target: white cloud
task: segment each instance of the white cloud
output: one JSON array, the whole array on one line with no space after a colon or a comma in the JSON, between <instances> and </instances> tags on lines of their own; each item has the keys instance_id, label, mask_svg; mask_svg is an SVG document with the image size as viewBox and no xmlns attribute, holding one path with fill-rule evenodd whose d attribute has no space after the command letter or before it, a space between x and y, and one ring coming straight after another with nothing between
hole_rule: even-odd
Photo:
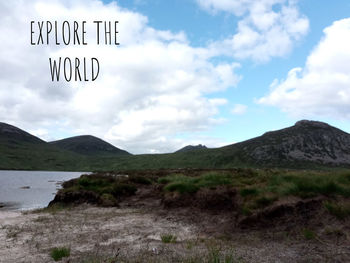
<instances>
[{"instance_id":1,"label":"white cloud","mask_svg":"<svg viewBox=\"0 0 350 263\"><path fill-rule=\"evenodd\" d=\"M285 80L275 80L271 85L271 92L266 96L258 100L258 103L276 106L280 108L284 111L294 116L301 117L309 117L322 116L340 118L349 118L350 116L350 49L350 18L341 20L335 22L324 30L324 36L316 47L308 57L304 68L295 68L291 70Z\"/></svg>"},{"instance_id":2,"label":"white cloud","mask_svg":"<svg viewBox=\"0 0 350 263\"><path fill-rule=\"evenodd\" d=\"M242 59L251 59L257 62L265 62L269 60L273 57L282 57L290 53L295 43L303 37L308 32L309 26L309 22L307 18L298 11L297 4L298 0L238 0L234 1L228 0L197 0L198 4L203 8L215 14L221 11L230 13L240 18L238 25L237 32L223 41L218 41L213 44L212 48L218 52L225 52L226 55L232 55L237 58Z\"/></svg>"},{"instance_id":3,"label":"white cloud","mask_svg":"<svg viewBox=\"0 0 350 263\"><path fill-rule=\"evenodd\" d=\"M119 7L116 3L105 4L97 0L80 0L76 1L56 0L46 1L42 0L20 1L0 1L0 63L2 67L0 74L0 116L2 120L32 131L41 136L47 138L61 130L66 134L92 134L105 139L118 146L134 153L154 151L163 152L175 150L178 143L173 138L178 134L205 130L221 121L218 115L220 105L225 104L227 100L220 98L208 99L207 94L215 97L212 93L236 86L241 78L235 73L238 63L225 63L217 65L210 62L212 55L209 49L192 47L183 32L160 31L149 26L145 16ZM86 20L88 24L87 31L89 46L30 46L30 20L71 21L79 21ZM48 57L96 57L100 60L101 72L97 81L91 82L52 83L49 71ZM91 25L93 20L119 20L118 29L120 46L94 46L94 29Z\"/></svg>"},{"instance_id":4,"label":"white cloud","mask_svg":"<svg viewBox=\"0 0 350 263\"><path fill-rule=\"evenodd\" d=\"M231 111L232 114L236 115L240 115L244 114L247 110L247 106L242 104L235 104L232 110Z\"/></svg>"}]
</instances>

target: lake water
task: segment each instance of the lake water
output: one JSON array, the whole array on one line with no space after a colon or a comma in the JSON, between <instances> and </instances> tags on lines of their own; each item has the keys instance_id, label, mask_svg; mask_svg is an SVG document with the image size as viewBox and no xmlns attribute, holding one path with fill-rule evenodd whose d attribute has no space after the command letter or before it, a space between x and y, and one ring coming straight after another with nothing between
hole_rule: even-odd
<instances>
[{"instance_id":1,"label":"lake water","mask_svg":"<svg viewBox=\"0 0 350 263\"><path fill-rule=\"evenodd\" d=\"M85 172L65 172L31 171L0 171L0 204L6 207L0 208L0 210L26 210L46 207L50 201L54 198L55 194L60 187L62 182L78 177Z\"/></svg>"}]
</instances>

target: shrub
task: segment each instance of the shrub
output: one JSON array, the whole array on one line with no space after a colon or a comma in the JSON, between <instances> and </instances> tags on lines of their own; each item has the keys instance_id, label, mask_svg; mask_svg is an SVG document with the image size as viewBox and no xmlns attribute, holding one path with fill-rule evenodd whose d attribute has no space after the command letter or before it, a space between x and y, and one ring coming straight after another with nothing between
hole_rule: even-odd
<instances>
[{"instance_id":1,"label":"shrub","mask_svg":"<svg viewBox=\"0 0 350 263\"><path fill-rule=\"evenodd\" d=\"M52 248L50 254L54 261L60 261L62 258L70 256L70 248L62 247L54 247L56 248Z\"/></svg>"}]
</instances>

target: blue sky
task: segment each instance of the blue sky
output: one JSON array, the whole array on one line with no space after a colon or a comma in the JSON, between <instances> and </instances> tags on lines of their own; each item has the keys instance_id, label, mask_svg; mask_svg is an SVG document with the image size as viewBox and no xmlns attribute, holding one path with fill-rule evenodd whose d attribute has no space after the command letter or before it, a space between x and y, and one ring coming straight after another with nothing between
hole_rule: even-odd
<instances>
[{"instance_id":1,"label":"blue sky","mask_svg":"<svg viewBox=\"0 0 350 263\"><path fill-rule=\"evenodd\" d=\"M350 2L346 0L230 0L129 0L111 1L91 0L32 0L24 1L0 1L0 61L3 71L0 77L0 118L4 121L20 127L46 140L52 140L83 134L92 134L133 153L170 152L188 144L205 144L211 148L252 138L265 132L290 126L300 119L311 119L327 122L350 133L350 62ZM97 46L57 47L51 45L44 47L28 45L28 25L31 20L69 21L119 20L120 47ZM102 68L100 78L94 83L53 83L49 80L47 57L68 56L90 56L99 57Z\"/></svg>"},{"instance_id":2,"label":"blue sky","mask_svg":"<svg viewBox=\"0 0 350 263\"><path fill-rule=\"evenodd\" d=\"M303 66L307 57L323 36L323 29L331 25L334 21L349 17L350 11L350 2L345 0L330 1L324 0L300 0L298 6L301 13L308 17L310 24L309 32L296 44L291 53L282 57L274 58L270 61L265 63L256 63L249 60L240 60L242 67L239 71L243 78L236 88L227 90L220 94L229 100L229 104L222 107L220 113L227 121L223 124L210 130L206 133L224 138L228 141L239 141L258 136L267 131L281 128L292 125L303 116L297 117L292 117L276 108L257 105L253 100L265 95L274 79L283 79L291 68ZM118 1L121 6L141 13L147 16L152 27L163 30L184 31L193 45L198 46L205 46L213 40L223 39L236 32L238 19L234 15L221 12L214 14L209 13L200 8L196 2L191 0L176 0L172 1L152 0ZM340 118L314 117L315 120L326 121L349 132L350 126L348 120ZM247 113L237 116L230 115L230 109L235 103L247 105L249 109ZM305 114L305 118L313 117Z\"/></svg>"}]
</instances>

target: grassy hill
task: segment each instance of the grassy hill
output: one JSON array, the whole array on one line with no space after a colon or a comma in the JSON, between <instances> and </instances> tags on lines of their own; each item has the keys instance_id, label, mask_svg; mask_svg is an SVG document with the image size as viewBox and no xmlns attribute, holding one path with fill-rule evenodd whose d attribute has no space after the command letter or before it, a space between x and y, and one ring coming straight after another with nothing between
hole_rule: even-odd
<instances>
[{"instance_id":1,"label":"grassy hill","mask_svg":"<svg viewBox=\"0 0 350 263\"><path fill-rule=\"evenodd\" d=\"M84 135L80 136L76 136L48 143L62 149L67 150L76 153L88 156L105 156L126 155L130 155L129 153L114 146L96 137L89 135Z\"/></svg>"},{"instance_id":2,"label":"grassy hill","mask_svg":"<svg viewBox=\"0 0 350 263\"><path fill-rule=\"evenodd\" d=\"M212 169L227 168L248 168L271 167L294 168L313 168L350 167L350 134L344 132L325 123L309 121L300 121L293 126L280 130L266 133L261 136L242 142L219 148L212 149L200 147L189 151L180 151L168 154L152 154L132 155L111 145L98 138L91 136L78 136L50 143L45 142L34 136L13 126L1 123L0 128L0 169L54 170L91 171L102 170L106 171L112 170L168 169L191 168L208 168Z\"/></svg>"}]
</instances>

